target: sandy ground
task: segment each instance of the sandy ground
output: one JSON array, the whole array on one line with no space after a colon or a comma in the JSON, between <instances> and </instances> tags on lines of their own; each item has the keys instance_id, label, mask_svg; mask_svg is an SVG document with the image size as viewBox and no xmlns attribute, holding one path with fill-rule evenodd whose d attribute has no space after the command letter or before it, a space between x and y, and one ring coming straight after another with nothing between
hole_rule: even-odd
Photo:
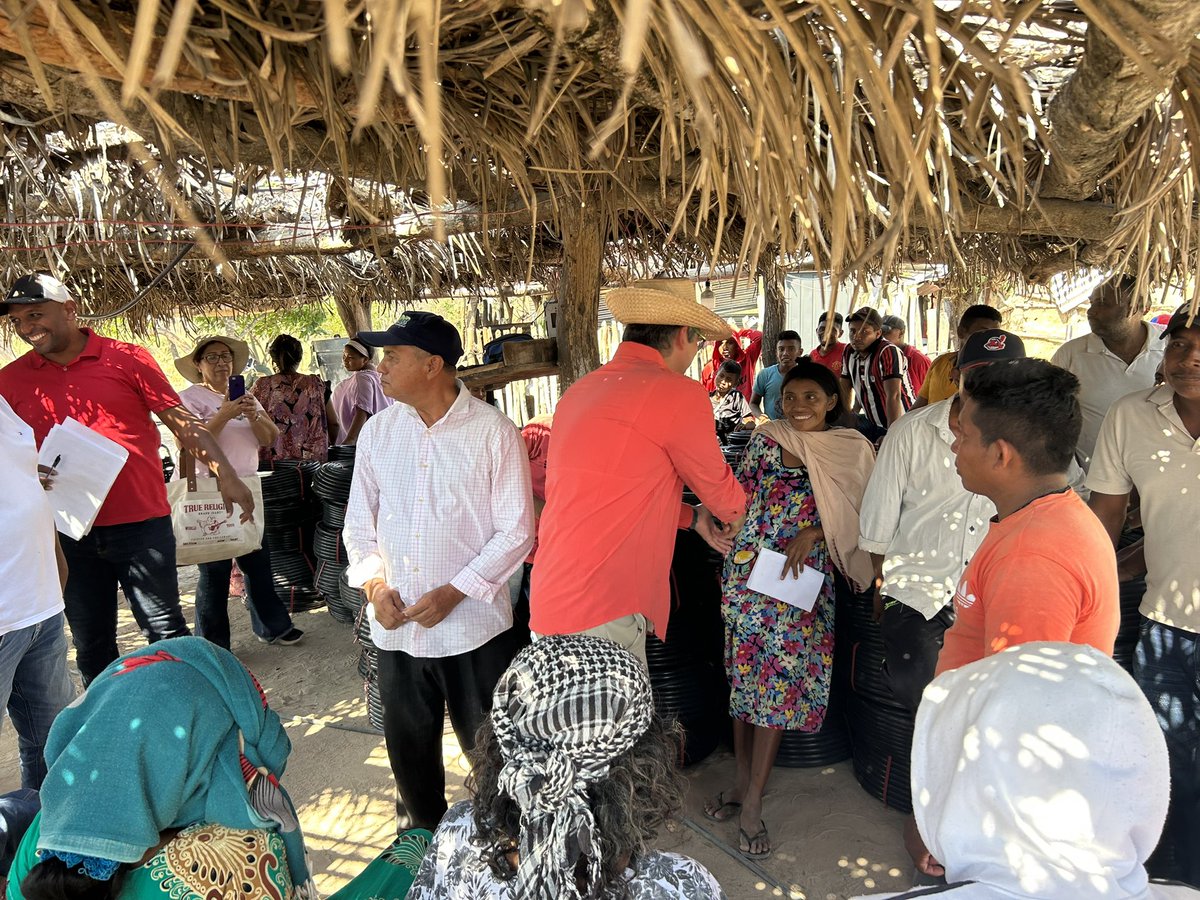
<instances>
[{"instance_id":1,"label":"sandy ground","mask_svg":"<svg viewBox=\"0 0 1200 900\"><path fill-rule=\"evenodd\" d=\"M284 782L299 809L319 888L328 895L346 883L388 844L394 832L393 786L383 740L370 729L357 668L357 651L348 628L333 621L324 609L297 616L296 624L307 632L302 644L291 647L265 646L254 639L242 604L232 600L233 650L266 687L271 705L284 720L294 746ZM691 787L682 815L660 837L658 847L695 857L714 873L730 898L778 897L837 900L863 893L902 890L910 883L911 869L900 842L902 815L883 807L856 784L849 761L824 769L775 769L763 812L776 849L771 858L755 864L738 856L736 826L709 822L702 814L703 798L729 786L733 768L732 755L723 749L688 771ZM13 728L6 723L0 733L0 792L20 786ZM445 753L451 802L464 796L465 763L452 733L447 729ZM122 650L139 646L142 640L126 610L120 624ZM185 606L190 619L195 568L180 570Z\"/></svg>"}]
</instances>

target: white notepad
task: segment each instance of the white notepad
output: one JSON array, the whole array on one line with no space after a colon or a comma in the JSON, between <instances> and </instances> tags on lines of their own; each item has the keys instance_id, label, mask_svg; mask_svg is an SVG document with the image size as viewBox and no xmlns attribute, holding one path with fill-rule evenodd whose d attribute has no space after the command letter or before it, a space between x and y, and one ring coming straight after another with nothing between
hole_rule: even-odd
<instances>
[{"instance_id":1,"label":"white notepad","mask_svg":"<svg viewBox=\"0 0 1200 900\"><path fill-rule=\"evenodd\" d=\"M759 552L747 583L749 589L806 611L812 610L823 586L825 578L824 573L805 565L797 579L790 573L781 580L780 575L786 562L786 555L763 547Z\"/></svg>"},{"instance_id":2,"label":"white notepad","mask_svg":"<svg viewBox=\"0 0 1200 900\"><path fill-rule=\"evenodd\" d=\"M57 531L78 541L89 532L113 484L129 456L126 448L90 429L71 417L51 428L39 451L38 463L50 467L58 458L57 473L52 480L49 495L54 510Z\"/></svg>"}]
</instances>

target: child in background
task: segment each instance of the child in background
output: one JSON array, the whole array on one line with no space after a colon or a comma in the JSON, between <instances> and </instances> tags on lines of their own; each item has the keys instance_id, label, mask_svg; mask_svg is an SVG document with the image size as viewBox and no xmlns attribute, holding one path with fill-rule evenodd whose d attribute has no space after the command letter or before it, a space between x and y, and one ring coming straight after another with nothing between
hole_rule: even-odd
<instances>
[{"instance_id":1,"label":"child in background","mask_svg":"<svg viewBox=\"0 0 1200 900\"><path fill-rule=\"evenodd\" d=\"M709 395L713 405L716 430L719 438L723 443L730 433L741 428L754 428L754 416L746 398L737 388L742 378L742 366L734 361L728 360L721 365L714 380L715 390Z\"/></svg>"}]
</instances>

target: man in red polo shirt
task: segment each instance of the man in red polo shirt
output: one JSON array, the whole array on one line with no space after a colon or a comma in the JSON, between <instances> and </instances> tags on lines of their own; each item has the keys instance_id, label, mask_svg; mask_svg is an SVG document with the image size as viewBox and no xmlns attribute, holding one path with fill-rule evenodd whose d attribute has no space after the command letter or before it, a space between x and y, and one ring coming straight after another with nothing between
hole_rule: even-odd
<instances>
[{"instance_id":1,"label":"man in red polo shirt","mask_svg":"<svg viewBox=\"0 0 1200 900\"><path fill-rule=\"evenodd\" d=\"M71 417L129 450L129 458L113 485L91 531L79 541L60 536L69 571L63 598L85 686L119 655L116 639L117 585L123 588L138 624L149 641L189 634L179 601L174 539L158 450L161 438L150 416L154 412L183 445L213 470L230 511L236 502L245 522L253 513L254 501L201 421L183 407L179 397L149 353L140 347L105 338L77 325L77 306L64 285L48 274L30 274L17 280L0 309L32 350L0 370L0 394L32 429L39 447L52 426Z\"/></svg>"},{"instance_id":2,"label":"man in red polo shirt","mask_svg":"<svg viewBox=\"0 0 1200 900\"><path fill-rule=\"evenodd\" d=\"M539 525L537 560L532 573L530 629L536 634L588 633L615 640L644 660L647 628L666 634L669 611L669 573L676 529L692 528L722 553L730 548L735 526L745 514L746 496L721 454L714 431L711 404L702 386L684 374L694 358L699 340L727 338L731 330L719 317L696 302L694 284L684 281L654 280L611 291L605 301L616 319L627 326L614 359L571 386L556 407L546 482L547 502ZM694 507L681 503L685 483L704 505Z\"/></svg>"}]
</instances>

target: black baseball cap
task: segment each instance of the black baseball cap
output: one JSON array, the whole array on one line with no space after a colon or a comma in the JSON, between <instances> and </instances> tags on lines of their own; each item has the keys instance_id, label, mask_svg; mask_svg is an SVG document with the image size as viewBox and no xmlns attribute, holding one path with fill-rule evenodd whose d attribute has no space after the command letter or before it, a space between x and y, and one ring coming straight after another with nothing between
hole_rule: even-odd
<instances>
[{"instance_id":1,"label":"black baseball cap","mask_svg":"<svg viewBox=\"0 0 1200 900\"><path fill-rule=\"evenodd\" d=\"M72 298L64 284L56 278L46 273L29 273L16 280L0 308L0 314L6 314L10 305L29 305L52 301L64 303Z\"/></svg>"},{"instance_id":2,"label":"black baseball cap","mask_svg":"<svg viewBox=\"0 0 1200 900\"><path fill-rule=\"evenodd\" d=\"M357 333L356 340L370 347L413 346L442 358L448 366L453 367L463 354L461 338L455 326L439 315L425 311L405 312L387 331Z\"/></svg>"},{"instance_id":3,"label":"black baseball cap","mask_svg":"<svg viewBox=\"0 0 1200 900\"><path fill-rule=\"evenodd\" d=\"M905 320L898 316L894 315L890 315L882 318L882 330L887 331L897 330L906 331L906 324Z\"/></svg>"},{"instance_id":4,"label":"black baseball cap","mask_svg":"<svg viewBox=\"0 0 1200 900\"><path fill-rule=\"evenodd\" d=\"M1026 352L1022 339L1015 334L999 329L988 329L973 334L966 340L958 355L957 368L961 371L980 365L1003 361L1026 358Z\"/></svg>"},{"instance_id":5,"label":"black baseball cap","mask_svg":"<svg viewBox=\"0 0 1200 900\"><path fill-rule=\"evenodd\" d=\"M1163 332L1160 336L1160 339L1165 339L1174 332L1180 329L1188 326L1190 315L1190 304L1184 302L1171 316L1167 323ZM1200 327L1200 315L1197 315L1191 322L1192 327Z\"/></svg>"},{"instance_id":6,"label":"black baseball cap","mask_svg":"<svg viewBox=\"0 0 1200 900\"><path fill-rule=\"evenodd\" d=\"M883 321L879 312L873 308L867 307L862 307L853 313L848 317L847 322L852 323L859 322L882 331L883 327Z\"/></svg>"}]
</instances>

